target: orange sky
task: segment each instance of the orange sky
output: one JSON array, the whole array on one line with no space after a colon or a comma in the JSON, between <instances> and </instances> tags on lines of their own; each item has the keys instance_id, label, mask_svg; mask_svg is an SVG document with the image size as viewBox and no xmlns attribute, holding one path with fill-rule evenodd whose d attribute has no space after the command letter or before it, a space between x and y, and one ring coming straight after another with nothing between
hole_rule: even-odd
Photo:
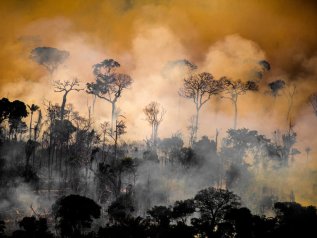
<instances>
[{"instance_id":1,"label":"orange sky","mask_svg":"<svg viewBox=\"0 0 317 238\"><path fill-rule=\"evenodd\" d=\"M283 95L275 101L264 93L266 84L273 80L282 79L297 86L293 114L299 141L298 147L302 150L307 146L312 147L312 156L315 160L308 163L316 167L316 152L317 144L316 133L317 119L307 101L308 95L317 90L317 40L316 15L317 5L312 1L272 0L170 0L111 0L105 1L95 0L59 1L55 0L33 1L12 0L0 2L1 29L0 44L0 91L2 96L40 105L46 100L61 103L61 95L52 91L51 80L65 80L76 76L83 84L93 81L91 66L107 58L114 58L122 64L122 71L131 75L134 80L133 86L124 92L118 103L122 113L128 118L128 131L127 138L141 140L150 136L150 127L146 126L142 109L152 100L158 101L167 111L159 132L163 138L179 131L182 132L186 141L189 117L194 113L194 106L190 101L180 98L177 93L182 81L178 77L167 79L162 77L161 71L167 61L186 58L198 65L200 69L210 72L217 78L225 75L234 79L245 79L257 66L257 60L267 59L271 64L272 70L266 74L259 93L242 96L239 103L238 127L246 127L257 130L269 136L278 128L284 129L288 126L286 121L287 99ZM231 104L227 101L220 101L214 98L202 111L199 136L205 134L214 138L216 128L220 130L221 136L225 136L225 131L233 125L233 112ZM50 46L69 51L70 57L52 77L46 70L29 59L30 50L38 46ZM75 109L87 116L87 107L92 104L92 98L84 92L70 94L68 102L74 105ZM99 123L110 118L110 106L106 101L97 100L94 113L97 128ZM300 158L306 157L303 151Z\"/></svg>"}]
</instances>

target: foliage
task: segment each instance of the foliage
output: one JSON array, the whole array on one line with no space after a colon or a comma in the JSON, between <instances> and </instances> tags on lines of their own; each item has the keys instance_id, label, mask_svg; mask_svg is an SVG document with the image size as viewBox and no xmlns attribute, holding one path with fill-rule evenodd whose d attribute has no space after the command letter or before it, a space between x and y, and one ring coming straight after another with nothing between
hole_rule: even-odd
<instances>
[{"instance_id":1,"label":"foliage","mask_svg":"<svg viewBox=\"0 0 317 238\"><path fill-rule=\"evenodd\" d=\"M37 47L32 50L30 54L30 58L37 63L43 66L51 73L53 73L58 67L61 64L69 57L69 52L50 47Z\"/></svg>"},{"instance_id":2,"label":"foliage","mask_svg":"<svg viewBox=\"0 0 317 238\"><path fill-rule=\"evenodd\" d=\"M101 207L92 200L92 199L78 195L70 195L68 196L64 196L60 198L53 204L52 208L52 212L56 221L56 225L60 230L62 236L73 237L79 236L83 228L91 228L92 218L100 218L100 211Z\"/></svg>"}]
</instances>

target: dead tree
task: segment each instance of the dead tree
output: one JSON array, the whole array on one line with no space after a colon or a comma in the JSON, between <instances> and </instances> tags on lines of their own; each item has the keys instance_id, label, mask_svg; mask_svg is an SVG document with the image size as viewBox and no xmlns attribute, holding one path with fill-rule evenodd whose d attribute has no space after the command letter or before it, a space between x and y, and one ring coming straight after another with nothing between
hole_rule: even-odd
<instances>
[{"instance_id":1,"label":"dead tree","mask_svg":"<svg viewBox=\"0 0 317 238\"><path fill-rule=\"evenodd\" d=\"M68 81L70 80L62 81L54 81L54 88L55 88L54 92L63 92L63 98L61 106L61 113L60 118L61 116L61 121L63 121L65 112L65 108L67 99L67 95L72 91L76 91L78 92L84 89L79 88L79 82L77 78L72 79L74 80Z\"/></svg>"},{"instance_id":2,"label":"dead tree","mask_svg":"<svg viewBox=\"0 0 317 238\"><path fill-rule=\"evenodd\" d=\"M146 121L150 124L152 129L151 138L153 144L155 147L157 143L158 131L159 126L163 120L164 114L165 116L166 110L162 107L161 107L159 103L152 101L154 102L149 103L143 110L144 113L146 117Z\"/></svg>"}]
</instances>

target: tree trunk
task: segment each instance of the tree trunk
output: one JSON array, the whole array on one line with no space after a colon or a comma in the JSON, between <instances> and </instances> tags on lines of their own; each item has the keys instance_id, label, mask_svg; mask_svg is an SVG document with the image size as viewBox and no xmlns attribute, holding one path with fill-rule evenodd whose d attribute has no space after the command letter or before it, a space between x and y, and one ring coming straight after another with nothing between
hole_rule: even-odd
<instances>
[{"instance_id":1,"label":"tree trunk","mask_svg":"<svg viewBox=\"0 0 317 238\"><path fill-rule=\"evenodd\" d=\"M29 138L31 141L31 135L32 123L33 115L33 111L31 111L31 116L29 130Z\"/></svg>"},{"instance_id":2,"label":"tree trunk","mask_svg":"<svg viewBox=\"0 0 317 238\"><path fill-rule=\"evenodd\" d=\"M65 108L67 97L68 92L65 92L64 96L63 94L63 99L61 107L61 120L62 122L64 118Z\"/></svg>"},{"instance_id":3,"label":"tree trunk","mask_svg":"<svg viewBox=\"0 0 317 238\"><path fill-rule=\"evenodd\" d=\"M237 98L235 98L233 102L234 108L234 124L233 129L236 130L237 126L237 115L238 111L237 106Z\"/></svg>"},{"instance_id":4,"label":"tree trunk","mask_svg":"<svg viewBox=\"0 0 317 238\"><path fill-rule=\"evenodd\" d=\"M197 138L198 131L199 117L199 113L200 109L197 105L196 107L196 111L195 126L194 131L193 142L195 142Z\"/></svg>"},{"instance_id":5,"label":"tree trunk","mask_svg":"<svg viewBox=\"0 0 317 238\"><path fill-rule=\"evenodd\" d=\"M115 102L112 102L112 108L111 123L111 133L113 136L114 128L114 123L116 119L115 113L116 107Z\"/></svg>"}]
</instances>

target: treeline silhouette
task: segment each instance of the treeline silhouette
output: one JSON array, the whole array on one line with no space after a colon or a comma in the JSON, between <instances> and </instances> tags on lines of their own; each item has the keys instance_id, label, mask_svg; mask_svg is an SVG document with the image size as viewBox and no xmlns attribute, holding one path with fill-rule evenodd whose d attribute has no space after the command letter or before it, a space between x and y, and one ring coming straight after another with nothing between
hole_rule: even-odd
<instances>
[{"instance_id":1,"label":"treeline silhouette","mask_svg":"<svg viewBox=\"0 0 317 238\"><path fill-rule=\"evenodd\" d=\"M227 190L210 187L198 192L194 198L176 202L170 206L155 206L148 210L145 217L131 215L133 194L129 193L123 194L108 207L109 218L107 222L103 221L98 223L95 219L101 218L101 206L89 198L78 195L63 196L52 205L52 216L55 230L48 228L48 219L38 216L25 217L18 222L20 229L13 231L11 235L5 235L5 223L0 220L0 238L27 238L79 237L96 238L141 238L186 237L190 238L195 237L231 237L248 238L313 237L317 237L317 218L316 207L310 206L306 207L294 202L279 202L274 204L275 217L253 215L249 209L240 205L240 197Z\"/></svg>"},{"instance_id":2,"label":"treeline silhouette","mask_svg":"<svg viewBox=\"0 0 317 238\"><path fill-rule=\"evenodd\" d=\"M270 69L270 64L264 60L257 62L257 68L250 80L236 81L223 77L216 81L211 73L197 71L198 67L187 60L170 61L163 71L165 77L171 77L173 70L178 69L183 79L183 87L179 89L179 95L191 101L196 109L188 127L188 147L181 133L174 133L168 138L159 138L159 128L167 111L157 102L145 102L143 112L152 135L143 142L124 143L122 136L127 132L126 117L120 114L117 105L123 94L134 82L129 75L118 72L120 64L111 58L93 65L94 81L83 87L78 79L53 82L54 91L62 94L61 105L46 101L40 106L6 98L0 99L0 236L7 237L175 237L315 237L316 208L311 206L305 207L297 203L292 188L256 181L258 175L270 176L288 168L300 152L296 147L297 137L292 119L292 103L288 104L287 119L288 128L285 132L276 129L271 138L261 134L257 130L238 128L238 98L249 92L259 93L259 82ZM231 100L234 109L233 128L228 130L220 142L218 130L214 141L205 136L198 138L199 120L204 106L215 96ZM94 105L88 106L88 116L84 117L67 101L69 93L84 91L92 96L111 104L111 120L96 125L93 115ZM31 52L31 59L47 69L51 77L58 68L69 56L68 52L49 47L38 47ZM275 98L285 90L292 102L297 87L286 88L285 81L278 80L268 84L268 93ZM165 206L182 197L187 198L197 193L192 199L176 201L173 205ZM313 94L309 99L315 111L316 98ZM307 146L306 151L308 161L311 148ZM311 194L316 194L314 183ZM315 172L307 168L307 174ZM275 215L268 216L273 210Z\"/></svg>"}]
</instances>

